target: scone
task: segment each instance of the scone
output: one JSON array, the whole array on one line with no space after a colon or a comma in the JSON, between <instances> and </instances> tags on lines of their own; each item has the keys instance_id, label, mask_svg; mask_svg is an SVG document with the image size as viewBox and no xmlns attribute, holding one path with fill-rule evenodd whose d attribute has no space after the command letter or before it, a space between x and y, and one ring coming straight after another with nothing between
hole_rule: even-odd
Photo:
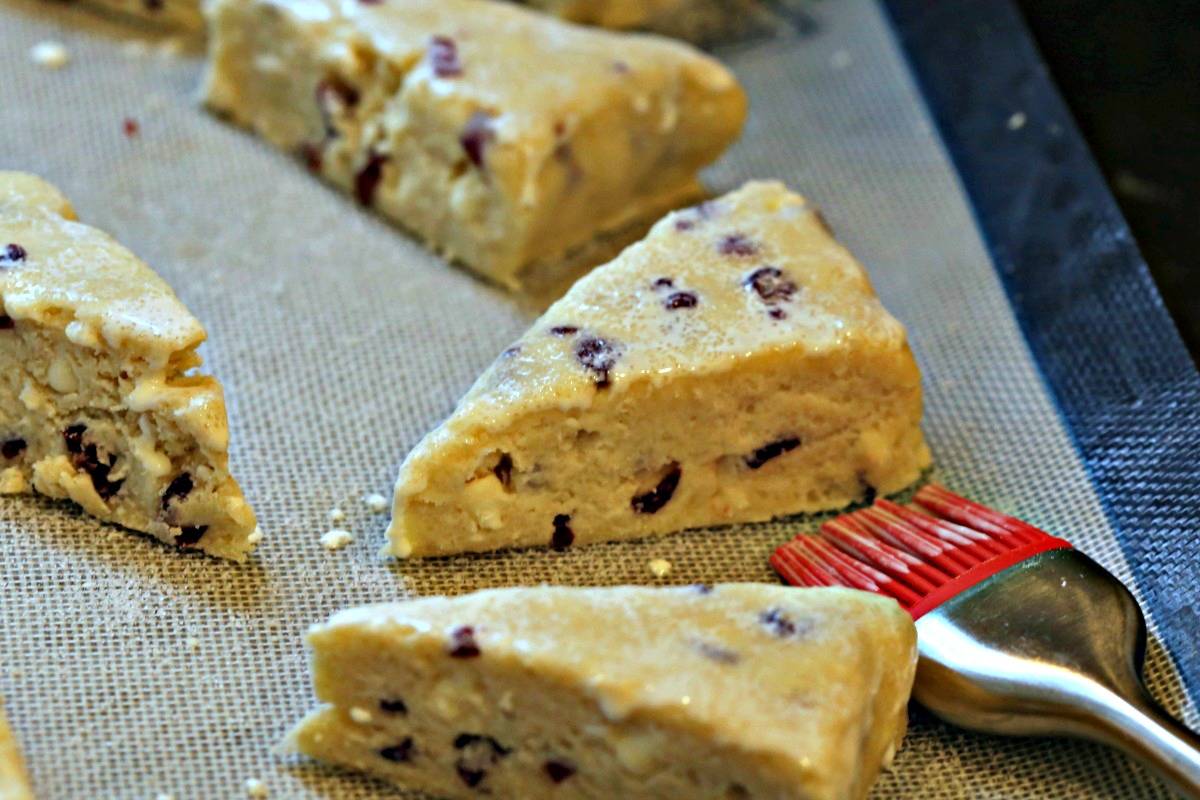
<instances>
[{"instance_id":1,"label":"scone","mask_svg":"<svg viewBox=\"0 0 1200 800\"><path fill-rule=\"evenodd\" d=\"M34 800L27 778L19 749L3 713L2 703L0 703L0 800Z\"/></svg>"},{"instance_id":2,"label":"scone","mask_svg":"<svg viewBox=\"0 0 1200 800\"><path fill-rule=\"evenodd\" d=\"M697 42L713 42L733 38L773 17L765 0L520 0L531 6L574 22L621 30L643 30Z\"/></svg>"},{"instance_id":3,"label":"scone","mask_svg":"<svg viewBox=\"0 0 1200 800\"><path fill-rule=\"evenodd\" d=\"M210 56L204 92L208 106L258 133L283 150L300 155L314 171L419 236L435 250L498 283L516 287L533 265L553 271L556 260L602 233L626 230L637 220L655 217L699 192L696 174L735 140L745 118L746 98L729 70L699 52L679 43L574 26L510 4L469 0L411 0L377 3L330 0L216 0L210 7Z\"/></svg>"},{"instance_id":4,"label":"scone","mask_svg":"<svg viewBox=\"0 0 1200 800\"><path fill-rule=\"evenodd\" d=\"M206 332L158 275L105 233L77 222L69 202L54 187L31 175L0 172L0 446L0 493L34 492L72 500L90 514L151 535L167 543L241 560L254 544L255 517L227 468L228 429L222 389L215 379L195 372L202 362L196 351Z\"/></svg>"},{"instance_id":5,"label":"scone","mask_svg":"<svg viewBox=\"0 0 1200 800\"><path fill-rule=\"evenodd\" d=\"M931 460L919 427L922 411L920 376L901 324L881 306L862 267L835 241L816 209L778 183L751 183L730 195L665 217L644 240L580 281L482 375L449 419L417 445L401 466L389 536L391 554L422 556L530 545L555 545L649 536L697 527L839 508L875 493L898 491L914 481Z\"/></svg>"},{"instance_id":6,"label":"scone","mask_svg":"<svg viewBox=\"0 0 1200 800\"><path fill-rule=\"evenodd\" d=\"M441 797L555 798L845 800L863 798L902 740L916 660L914 624L893 600L842 589L800 590L772 585L732 584L713 587L580 589L551 587L491 590L453 599L435 598L344 611L311 631L316 693L325 704L298 724L289 741L301 752Z\"/></svg>"}]
</instances>

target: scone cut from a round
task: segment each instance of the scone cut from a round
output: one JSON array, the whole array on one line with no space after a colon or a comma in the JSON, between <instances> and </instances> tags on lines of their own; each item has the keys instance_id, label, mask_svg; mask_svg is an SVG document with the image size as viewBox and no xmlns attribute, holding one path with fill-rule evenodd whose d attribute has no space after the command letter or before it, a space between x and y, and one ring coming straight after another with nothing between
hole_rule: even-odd
<instances>
[{"instance_id":1,"label":"scone cut from a round","mask_svg":"<svg viewBox=\"0 0 1200 800\"><path fill-rule=\"evenodd\" d=\"M31 492L72 500L91 515L151 535L164 542L237 560L243 559L257 539L255 517L227 466L228 428L222 388L214 378L195 372L202 362L195 349L206 338L204 329L157 274L107 234L76 221L71 205L57 189L33 175L0 172L0 428L0 492L8 494Z\"/></svg>"},{"instance_id":2,"label":"scone cut from a round","mask_svg":"<svg viewBox=\"0 0 1200 800\"><path fill-rule=\"evenodd\" d=\"M34 800L19 748L3 712L3 703L0 699L0 800Z\"/></svg>"},{"instance_id":3,"label":"scone cut from a round","mask_svg":"<svg viewBox=\"0 0 1200 800\"><path fill-rule=\"evenodd\" d=\"M594 246L597 236L626 242L643 220L652 220L700 195L697 172L717 158L738 136L746 115L747 98L731 72L713 58L680 42L573 25L510 3L487 0L408 0L376 3L329 0L215 0L206 6L211 31L204 95L207 106L304 160L309 169L410 231L438 253L508 287L554 283L578 251Z\"/></svg>"},{"instance_id":4,"label":"scone cut from a round","mask_svg":"<svg viewBox=\"0 0 1200 800\"><path fill-rule=\"evenodd\" d=\"M639 243L579 281L479 378L447 420L418 444L401 465L387 550L397 556L426 556L518 546L572 544L658 535L692 528L840 508L878 493L893 493L915 481L931 459L919 426L922 412L921 378L902 325L881 306L862 267L837 243L815 208L777 182L753 182L724 197L667 216Z\"/></svg>"},{"instance_id":5,"label":"scone cut from a round","mask_svg":"<svg viewBox=\"0 0 1200 800\"><path fill-rule=\"evenodd\" d=\"M844 589L798 589L762 583L672 588L527 588L492 590L451 599L438 597L344 611L311 630L316 694L324 704L299 723L288 739L293 748L318 759L365 772L440 797L552 798L846 800L862 799L902 741L917 657L914 624L894 600Z\"/></svg>"}]
</instances>

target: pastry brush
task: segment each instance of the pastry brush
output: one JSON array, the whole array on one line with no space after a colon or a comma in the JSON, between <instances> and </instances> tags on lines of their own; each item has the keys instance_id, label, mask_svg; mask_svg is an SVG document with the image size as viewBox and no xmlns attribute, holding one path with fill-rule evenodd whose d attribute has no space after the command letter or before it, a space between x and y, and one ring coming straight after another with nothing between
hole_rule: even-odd
<instances>
[{"instance_id":1,"label":"pastry brush","mask_svg":"<svg viewBox=\"0 0 1200 800\"><path fill-rule=\"evenodd\" d=\"M770 563L788 583L806 586L844 586L894 597L916 622L920 658L914 693L917 700L949 723L984 732L1012 735L1068 735L1115 746L1155 770L1184 798L1200 800L1200 737L1162 710L1146 689L1142 677L1147 627L1140 607L1121 582L1066 541L932 484L917 491L914 501L924 512L882 499L869 508L845 514L822 525L818 535L803 535L777 549Z\"/></svg>"}]
</instances>

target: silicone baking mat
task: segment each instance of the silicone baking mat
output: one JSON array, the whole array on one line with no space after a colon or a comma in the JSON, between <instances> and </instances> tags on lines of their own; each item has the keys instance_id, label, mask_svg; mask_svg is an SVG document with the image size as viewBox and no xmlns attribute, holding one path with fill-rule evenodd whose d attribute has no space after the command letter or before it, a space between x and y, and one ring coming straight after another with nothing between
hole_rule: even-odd
<instances>
[{"instance_id":1,"label":"silicone baking mat","mask_svg":"<svg viewBox=\"0 0 1200 800\"><path fill-rule=\"evenodd\" d=\"M527 325L532 313L515 299L441 263L267 146L203 113L194 101L200 57L77 7L10 0L0 6L0 166L37 172L64 188L85 220L110 232L157 268L208 328L207 367L224 381L230 406L233 465L267 535L255 558L244 567L183 554L93 521L64 505L28 497L0 501L0 686L41 798L235 798L247 779L262 779L277 798L354 798L404 796L382 784L272 751L287 727L313 705L302 632L345 605L503 585L653 583L646 561L665 557L674 567L663 583L773 579L766 556L810 520L700 532L648 542L398 563L377 557L387 519L359 501L364 493L388 494L403 453L446 414L475 377ZM1022 334L962 186L882 9L864 0L793 7L771 34L718 48L748 88L754 110L742 141L706 178L717 193L753 177L780 177L820 204L840 237L865 262L886 305L907 324L926 379L927 429L942 481L1066 536L1139 589L1104 505ZM908 742L873 798L1166 798L1166 792L1122 757L1082 743L994 739L953 730L915 709ZM1171 707L1197 721L1168 655L1156 645L1148 663L1154 690ZM332 554L317 543L335 506L345 511L356 541ZM59 72L35 67L28 50L46 38L64 42L72 62ZM1162 556L1183 560L1186 546Z\"/></svg>"}]
</instances>

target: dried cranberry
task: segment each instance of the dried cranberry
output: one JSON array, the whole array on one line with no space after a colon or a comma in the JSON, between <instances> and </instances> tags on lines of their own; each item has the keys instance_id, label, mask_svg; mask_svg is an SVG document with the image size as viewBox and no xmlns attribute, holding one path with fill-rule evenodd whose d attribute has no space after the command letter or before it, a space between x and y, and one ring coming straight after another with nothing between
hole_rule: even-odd
<instances>
[{"instance_id":1,"label":"dried cranberry","mask_svg":"<svg viewBox=\"0 0 1200 800\"><path fill-rule=\"evenodd\" d=\"M788 300L792 297L797 290L796 283L786 278L781 270L773 266L764 266L754 271L745 279L744 284L754 290L764 302L771 303Z\"/></svg>"},{"instance_id":2,"label":"dried cranberry","mask_svg":"<svg viewBox=\"0 0 1200 800\"><path fill-rule=\"evenodd\" d=\"M771 460L780 456L798 447L801 443L799 438L793 437L788 437L760 447L744 458L744 462L749 469L758 469Z\"/></svg>"},{"instance_id":3,"label":"dried cranberry","mask_svg":"<svg viewBox=\"0 0 1200 800\"><path fill-rule=\"evenodd\" d=\"M698 305L698 296L693 292L687 291L673 292L664 302L664 307L668 310L673 310L685 308L692 308Z\"/></svg>"},{"instance_id":4,"label":"dried cranberry","mask_svg":"<svg viewBox=\"0 0 1200 800\"><path fill-rule=\"evenodd\" d=\"M182 526L179 533L175 538L175 544L180 547L190 547L196 545L207 531L208 525L201 525L199 526Z\"/></svg>"},{"instance_id":5,"label":"dried cranberry","mask_svg":"<svg viewBox=\"0 0 1200 800\"><path fill-rule=\"evenodd\" d=\"M505 487L511 486L511 476L513 468L513 461L511 455L504 453L493 468L493 473L499 481Z\"/></svg>"},{"instance_id":6,"label":"dried cranberry","mask_svg":"<svg viewBox=\"0 0 1200 800\"><path fill-rule=\"evenodd\" d=\"M456 771L461 780L469 787L474 788L483 781L486 776L486 771L481 769L474 769L455 763Z\"/></svg>"},{"instance_id":7,"label":"dried cranberry","mask_svg":"<svg viewBox=\"0 0 1200 800\"><path fill-rule=\"evenodd\" d=\"M0 453L6 459L11 460L16 458L22 454L27 447L26 441L22 438L15 438L4 441L0 448Z\"/></svg>"},{"instance_id":8,"label":"dried cranberry","mask_svg":"<svg viewBox=\"0 0 1200 800\"><path fill-rule=\"evenodd\" d=\"M717 246L720 254L744 257L756 255L759 251L759 245L742 233L736 232L722 237L719 241Z\"/></svg>"},{"instance_id":9,"label":"dried cranberry","mask_svg":"<svg viewBox=\"0 0 1200 800\"><path fill-rule=\"evenodd\" d=\"M314 92L317 104L324 126L326 140L335 138L340 135L335 123L335 115L343 112L354 107L358 104L360 97L358 90L338 76L329 76L317 83Z\"/></svg>"},{"instance_id":10,"label":"dried cranberry","mask_svg":"<svg viewBox=\"0 0 1200 800\"><path fill-rule=\"evenodd\" d=\"M380 709L387 713L403 715L407 715L408 711L406 704L402 699L383 699L379 701Z\"/></svg>"},{"instance_id":11,"label":"dried cranberry","mask_svg":"<svg viewBox=\"0 0 1200 800\"><path fill-rule=\"evenodd\" d=\"M456 42L451 38L444 36L434 36L430 42L428 54L435 76L442 78L457 77L462 75L462 67L458 54Z\"/></svg>"},{"instance_id":12,"label":"dried cranberry","mask_svg":"<svg viewBox=\"0 0 1200 800\"><path fill-rule=\"evenodd\" d=\"M482 169L485 162L485 152L488 146L495 138L495 131L492 125L493 118L485 112L475 112L468 120L460 135L460 143L469 160L478 168Z\"/></svg>"},{"instance_id":13,"label":"dried cranberry","mask_svg":"<svg viewBox=\"0 0 1200 800\"><path fill-rule=\"evenodd\" d=\"M574 326L555 326L550 329L550 333L555 336L561 337L564 336L572 335L578 332L579 328Z\"/></svg>"},{"instance_id":14,"label":"dried cranberry","mask_svg":"<svg viewBox=\"0 0 1200 800\"><path fill-rule=\"evenodd\" d=\"M0 253L0 265L19 262L25 260L27 256L27 250L22 246L15 243L9 243Z\"/></svg>"},{"instance_id":15,"label":"dried cranberry","mask_svg":"<svg viewBox=\"0 0 1200 800\"><path fill-rule=\"evenodd\" d=\"M398 744L382 748L378 752L380 756L386 760L397 763L402 763L409 762L412 757L414 747L414 743L412 737L406 737Z\"/></svg>"},{"instance_id":16,"label":"dried cranberry","mask_svg":"<svg viewBox=\"0 0 1200 800\"><path fill-rule=\"evenodd\" d=\"M124 135L129 138L137 136L140 130L140 126L136 119L126 117L123 121L122 126Z\"/></svg>"},{"instance_id":17,"label":"dried cranberry","mask_svg":"<svg viewBox=\"0 0 1200 800\"><path fill-rule=\"evenodd\" d=\"M183 500L190 494L194 487L193 480L189 473L185 472L179 475L169 484L162 497L162 507L165 511L169 506L171 501L176 498Z\"/></svg>"},{"instance_id":18,"label":"dried cranberry","mask_svg":"<svg viewBox=\"0 0 1200 800\"><path fill-rule=\"evenodd\" d=\"M62 432L62 440L66 446L67 452L71 454L71 463L74 468L85 471L91 478L91 485L102 500L107 500L115 494L121 491L121 486L126 480L110 481L108 477L116 463L116 456L109 456L107 462L101 461L100 452L94 444L85 443L82 436L89 428L84 425L73 425Z\"/></svg>"},{"instance_id":19,"label":"dried cranberry","mask_svg":"<svg viewBox=\"0 0 1200 800\"><path fill-rule=\"evenodd\" d=\"M389 160L387 156L378 153L370 152L366 163L359 171L355 177L355 195L359 203L365 206L372 206L375 192L381 180L385 163Z\"/></svg>"},{"instance_id":20,"label":"dried cranberry","mask_svg":"<svg viewBox=\"0 0 1200 800\"><path fill-rule=\"evenodd\" d=\"M708 220L716 215L718 208L714 201L706 201L688 210L696 213L694 218L681 217L675 220L674 226L677 231L688 231L694 229L700 222Z\"/></svg>"},{"instance_id":21,"label":"dried cranberry","mask_svg":"<svg viewBox=\"0 0 1200 800\"><path fill-rule=\"evenodd\" d=\"M571 546L574 540L575 536L569 524L571 519L570 515L564 514L558 514L553 519L553 531L550 544L553 549L559 551L565 550Z\"/></svg>"},{"instance_id":22,"label":"dried cranberry","mask_svg":"<svg viewBox=\"0 0 1200 800\"><path fill-rule=\"evenodd\" d=\"M696 649L702 656L718 663L730 665L736 664L740 661L740 657L736 652L715 644L703 641L697 641L695 644Z\"/></svg>"},{"instance_id":23,"label":"dried cranberry","mask_svg":"<svg viewBox=\"0 0 1200 800\"><path fill-rule=\"evenodd\" d=\"M335 102L343 108L352 108L356 106L360 99L359 91L339 76L329 76L317 83L315 91L318 103L324 111L332 111Z\"/></svg>"},{"instance_id":24,"label":"dried cranberry","mask_svg":"<svg viewBox=\"0 0 1200 800\"><path fill-rule=\"evenodd\" d=\"M451 632L449 655L454 658L473 658L481 655L481 651L475 639L473 626L462 626Z\"/></svg>"},{"instance_id":25,"label":"dried cranberry","mask_svg":"<svg viewBox=\"0 0 1200 800\"><path fill-rule=\"evenodd\" d=\"M673 463L667 473L653 490L633 497L631 501L631 505L635 513L651 514L656 513L671 500L681 478L681 469L677 463Z\"/></svg>"},{"instance_id":26,"label":"dried cranberry","mask_svg":"<svg viewBox=\"0 0 1200 800\"><path fill-rule=\"evenodd\" d=\"M315 173L320 172L323 162L323 151L321 146L309 143L301 145L299 149L299 155L308 170Z\"/></svg>"},{"instance_id":27,"label":"dried cranberry","mask_svg":"<svg viewBox=\"0 0 1200 800\"><path fill-rule=\"evenodd\" d=\"M82 439L87 426L77 424L66 429L63 434L67 451L72 455L71 462L74 467L87 473L90 477L95 490L102 500L107 500L119 491L125 479L110 481L109 476L116 461L116 456L110 456L106 461L102 461L97 446L93 443L85 443Z\"/></svg>"},{"instance_id":28,"label":"dried cranberry","mask_svg":"<svg viewBox=\"0 0 1200 800\"><path fill-rule=\"evenodd\" d=\"M7 315L0 314L0 330L11 330L15 328L15 321Z\"/></svg>"},{"instance_id":29,"label":"dried cranberry","mask_svg":"<svg viewBox=\"0 0 1200 800\"><path fill-rule=\"evenodd\" d=\"M63 432L64 443L68 453L75 454L81 454L83 449L82 438L86 430L86 426L82 424L77 424L68 427Z\"/></svg>"},{"instance_id":30,"label":"dried cranberry","mask_svg":"<svg viewBox=\"0 0 1200 800\"><path fill-rule=\"evenodd\" d=\"M510 748L506 747L490 736L468 733L462 733L457 736L453 743L454 748L462 753L455 763L456 772L466 785L474 787L481 783L487 775L487 769L512 752Z\"/></svg>"},{"instance_id":31,"label":"dried cranberry","mask_svg":"<svg viewBox=\"0 0 1200 800\"><path fill-rule=\"evenodd\" d=\"M793 636L797 633L797 624L781 610L777 608L771 608L759 615L759 619L761 623L770 629L773 634L779 637Z\"/></svg>"},{"instance_id":32,"label":"dried cranberry","mask_svg":"<svg viewBox=\"0 0 1200 800\"><path fill-rule=\"evenodd\" d=\"M576 344L575 353L577 360L597 376L595 382L598 388L606 388L610 383L610 371L614 368L617 357L616 349L610 342L600 338L588 337L581 340Z\"/></svg>"},{"instance_id":33,"label":"dried cranberry","mask_svg":"<svg viewBox=\"0 0 1200 800\"><path fill-rule=\"evenodd\" d=\"M783 309L776 307L771 307L767 314L773 319L778 320L786 319L787 315Z\"/></svg>"},{"instance_id":34,"label":"dried cranberry","mask_svg":"<svg viewBox=\"0 0 1200 800\"><path fill-rule=\"evenodd\" d=\"M544 762L543 767L544 771L549 779L556 784L560 784L574 775L577 770L573 765L563 761L551 759Z\"/></svg>"},{"instance_id":35,"label":"dried cranberry","mask_svg":"<svg viewBox=\"0 0 1200 800\"><path fill-rule=\"evenodd\" d=\"M655 288L670 288L674 286L673 280L668 277L660 277L654 281L653 286Z\"/></svg>"}]
</instances>

